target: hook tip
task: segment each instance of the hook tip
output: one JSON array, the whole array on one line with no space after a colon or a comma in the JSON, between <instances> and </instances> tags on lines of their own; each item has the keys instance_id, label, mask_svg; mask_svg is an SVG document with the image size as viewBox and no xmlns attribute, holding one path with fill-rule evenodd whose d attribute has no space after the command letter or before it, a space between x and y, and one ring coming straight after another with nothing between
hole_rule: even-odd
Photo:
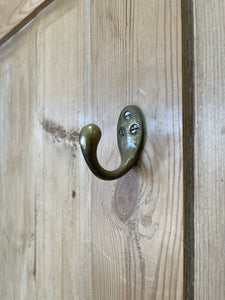
<instances>
[{"instance_id":1,"label":"hook tip","mask_svg":"<svg viewBox=\"0 0 225 300\"><path fill-rule=\"evenodd\" d=\"M99 141L101 137L101 131L99 127L97 125L93 124L89 124L85 126L84 126L81 131L80 134L79 139L81 147L86 148L87 144L91 143L98 144Z\"/></svg>"}]
</instances>

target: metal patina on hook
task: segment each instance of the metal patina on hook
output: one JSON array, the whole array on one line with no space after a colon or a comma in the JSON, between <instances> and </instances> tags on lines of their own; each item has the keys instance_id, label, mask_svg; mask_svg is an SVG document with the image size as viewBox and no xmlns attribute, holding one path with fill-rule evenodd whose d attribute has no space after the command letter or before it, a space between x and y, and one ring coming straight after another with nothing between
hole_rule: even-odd
<instances>
[{"instance_id":1,"label":"metal patina on hook","mask_svg":"<svg viewBox=\"0 0 225 300\"><path fill-rule=\"evenodd\" d=\"M121 163L119 167L115 170L111 171L104 169L99 163L97 157L97 147L101 137L101 131L99 127L94 124L90 124L83 127L80 133L80 144L82 152L87 163L90 169L95 175L101 179L106 180L113 180L118 178L122 176L128 172L133 166L136 163L140 153L143 141L143 130L144 132L142 114L139 108L133 105L129 105L123 109L118 120L117 129L117 140L120 153L121 157Z\"/></svg>"}]
</instances>

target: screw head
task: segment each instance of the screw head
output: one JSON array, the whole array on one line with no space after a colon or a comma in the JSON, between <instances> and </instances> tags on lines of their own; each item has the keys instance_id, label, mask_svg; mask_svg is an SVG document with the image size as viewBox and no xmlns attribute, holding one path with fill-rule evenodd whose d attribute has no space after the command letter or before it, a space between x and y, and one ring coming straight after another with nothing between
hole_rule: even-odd
<instances>
[{"instance_id":1,"label":"screw head","mask_svg":"<svg viewBox=\"0 0 225 300\"><path fill-rule=\"evenodd\" d=\"M124 136L125 134L125 129L122 127L120 127L119 132L120 137Z\"/></svg>"},{"instance_id":2,"label":"screw head","mask_svg":"<svg viewBox=\"0 0 225 300\"><path fill-rule=\"evenodd\" d=\"M130 130L131 134L135 135L138 131L140 128L138 124L132 124L130 128Z\"/></svg>"},{"instance_id":3,"label":"screw head","mask_svg":"<svg viewBox=\"0 0 225 300\"><path fill-rule=\"evenodd\" d=\"M124 114L125 119L127 120L131 119L131 117L132 115L130 111L126 111Z\"/></svg>"}]
</instances>

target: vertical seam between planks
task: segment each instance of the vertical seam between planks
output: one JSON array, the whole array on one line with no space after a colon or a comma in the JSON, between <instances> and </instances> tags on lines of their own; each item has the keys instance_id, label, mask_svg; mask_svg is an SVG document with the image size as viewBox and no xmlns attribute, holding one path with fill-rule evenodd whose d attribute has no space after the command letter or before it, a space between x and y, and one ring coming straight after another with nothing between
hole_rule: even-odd
<instances>
[{"instance_id":1,"label":"vertical seam between planks","mask_svg":"<svg viewBox=\"0 0 225 300\"><path fill-rule=\"evenodd\" d=\"M193 11L194 5L193 0L181 0L182 10L182 81L183 103L183 150L184 170L184 174L183 178L184 182L184 299L194 299L194 241L194 167L194 112L194 101L195 103L194 94L194 26Z\"/></svg>"}]
</instances>

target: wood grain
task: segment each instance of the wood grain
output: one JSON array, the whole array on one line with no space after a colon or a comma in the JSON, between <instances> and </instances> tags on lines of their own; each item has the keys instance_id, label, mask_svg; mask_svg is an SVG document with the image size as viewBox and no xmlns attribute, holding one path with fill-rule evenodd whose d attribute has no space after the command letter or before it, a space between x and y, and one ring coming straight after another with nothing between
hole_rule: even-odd
<instances>
[{"instance_id":1,"label":"wood grain","mask_svg":"<svg viewBox=\"0 0 225 300\"><path fill-rule=\"evenodd\" d=\"M183 228L182 151L181 58L180 5L179 1L119 1L105 2L98 0L92 2L91 11L92 79L92 101L93 121L100 125L103 132L102 143L99 150L99 157L103 165L113 169L119 164L119 156L116 147L115 127L119 111L127 104L137 104L143 110L146 120L146 142L142 157L137 167L126 176L113 183L103 183L95 178L92 189L93 195L100 195L92 203L92 229L93 249L93 285L96 299L182 299L183 271ZM107 241L101 238L107 234Z\"/></svg>"},{"instance_id":2,"label":"wood grain","mask_svg":"<svg viewBox=\"0 0 225 300\"><path fill-rule=\"evenodd\" d=\"M195 234L195 272L194 293L195 299L225 299L225 253L224 249L225 241L225 232L224 228L225 212L225 190L224 186L225 178L225 121L224 117L225 113L224 99L225 91L225 61L224 57L225 49L225 36L224 32L225 24L225 6L224 1L218 1L214 2L210 1L201 0L199 1L194 1L194 25L195 29L194 44L194 103L195 133L194 142L195 186L194 190Z\"/></svg>"},{"instance_id":3,"label":"wood grain","mask_svg":"<svg viewBox=\"0 0 225 300\"><path fill-rule=\"evenodd\" d=\"M0 269L0 299L103 299L127 300L138 299L183 299L183 181L182 126L181 57L181 9L179 0L101 1L56 0L48 9L44 11L26 28L0 48L0 77L1 83L0 96L1 144L0 165ZM103 130L98 152L99 159L104 168L113 169L119 164L119 153L116 146L116 123L121 110L126 104L136 104L142 109L146 123L146 137L143 151L137 166L119 180L107 182L95 178L88 169L78 145L78 133L85 124L95 122Z\"/></svg>"},{"instance_id":4,"label":"wood grain","mask_svg":"<svg viewBox=\"0 0 225 300\"><path fill-rule=\"evenodd\" d=\"M0 3L0 45L10 38L14 34L26 24L40 12L46 6L54 0L1 0Z\"/></svg>"}]
</instances>

